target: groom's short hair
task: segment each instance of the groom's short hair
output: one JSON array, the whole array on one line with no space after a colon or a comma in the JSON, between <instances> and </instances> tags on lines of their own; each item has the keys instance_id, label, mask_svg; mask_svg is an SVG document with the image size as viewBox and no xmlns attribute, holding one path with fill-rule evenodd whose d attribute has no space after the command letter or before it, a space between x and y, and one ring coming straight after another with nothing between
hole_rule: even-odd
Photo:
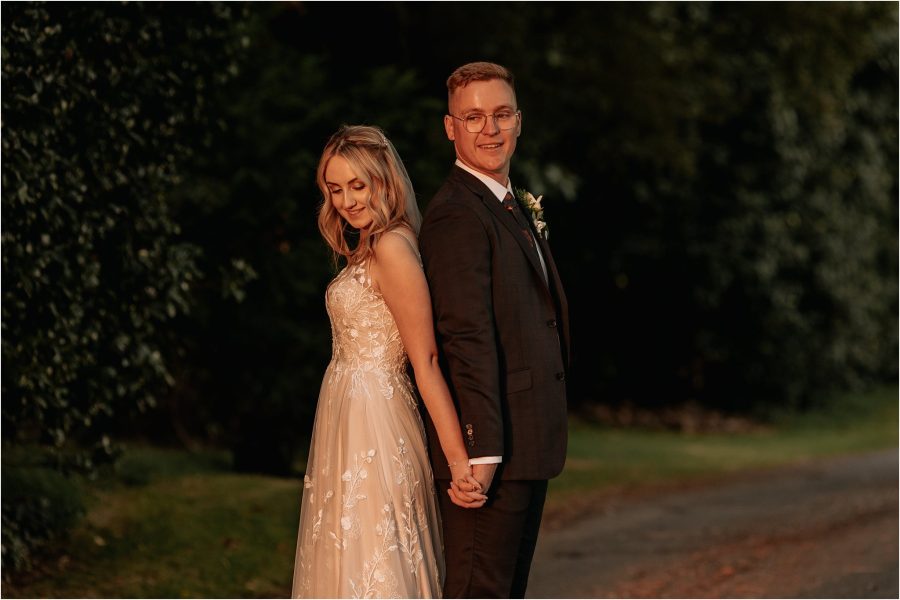
<instances>
[{"instance_id":1,"label":"groom's short hair","mask_svg":"<svg viewBox=\"0 0 900 600\"><path fill-rule=\"evenodd\" d=\"M487 62L472 62L459 67L448 78L446 83L449 97L458 89L466 86L473 81L487 81L495 79L499 79L505 81L515 92L514 79L513 74L506 68L498 64Z\"/></svg>"}]
</instances>

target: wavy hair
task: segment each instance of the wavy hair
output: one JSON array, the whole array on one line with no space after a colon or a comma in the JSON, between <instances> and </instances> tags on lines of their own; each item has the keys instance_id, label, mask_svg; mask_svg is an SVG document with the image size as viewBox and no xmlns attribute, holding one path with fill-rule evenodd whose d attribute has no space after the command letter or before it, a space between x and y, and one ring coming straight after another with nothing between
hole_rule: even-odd
<instances>
[{"instance_id":1,"label":"wavy hair","mask_svg":"<svg viewBox=\"0 0 900 600\"><path fill-rule=\"evenodd\" d=\"M318 212L318 227L324 239L333 252L333 257L336 267L342 255L351 264L362 262L373 256L375 245L382 234L400 225L406 225L418 236L422 219L410 179L403 163L396 150L380 128L374 126L356 125L344 125L328 140L317 167L316 180L323 199ZM325 172L329 162L335 155L346 159L357 176L366 183L370 193L367 209L373 219L367 235L362 237L356 247L351 248L347 241L346 231L348 224L333 205L330 192L325 182Z\"/></svg>"}]
</instances>

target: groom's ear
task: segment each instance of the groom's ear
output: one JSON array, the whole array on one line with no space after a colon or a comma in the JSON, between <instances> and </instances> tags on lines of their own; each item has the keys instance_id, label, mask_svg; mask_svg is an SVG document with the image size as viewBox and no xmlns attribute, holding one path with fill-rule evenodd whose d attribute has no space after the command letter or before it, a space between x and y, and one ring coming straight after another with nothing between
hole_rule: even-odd
<instances>
[{"instance_id":1,"label":"groom's ear","mask_svg":"<svg viewBox=\"0 0 900 600\"><path fill-rule=\"evenodd\" d=\"M453 120L451 116L445 114L444 119L444 123L445 131L447 136L450 141L455 141L455 133L453 125Z\"/></svg>"}]
</instances>

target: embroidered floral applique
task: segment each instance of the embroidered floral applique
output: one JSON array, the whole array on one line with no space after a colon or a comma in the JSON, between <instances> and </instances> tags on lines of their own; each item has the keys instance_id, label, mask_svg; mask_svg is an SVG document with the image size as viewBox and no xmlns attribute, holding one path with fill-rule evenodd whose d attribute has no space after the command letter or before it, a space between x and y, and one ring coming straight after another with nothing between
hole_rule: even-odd
<instances>
[{"instance_id":1,"label":"embroidered floral applique","mask_svg":"<svg viewBox=\"0 0 900 600\"><path fill-rule=\"evenodd\" d=\"M407 373L408 360L394 320L379 291L374 288L364 265L354 265L343 270L326 290L326 304L332 325L332 359L323 383L303 489L300 533L296 550L293 596L381 598L440 594L440 536L436 493L428 464L424 430L412 383ZM392 423L386 430L402 432L403 436L380 436L382 422Z\"/></svg>"}]
</instances>

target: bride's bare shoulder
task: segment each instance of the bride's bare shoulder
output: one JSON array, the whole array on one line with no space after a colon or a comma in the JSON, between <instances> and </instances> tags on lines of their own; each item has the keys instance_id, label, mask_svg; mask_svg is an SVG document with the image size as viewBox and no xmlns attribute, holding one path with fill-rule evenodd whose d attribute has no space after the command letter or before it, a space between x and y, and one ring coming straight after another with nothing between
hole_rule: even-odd
<instances>
[{"instance_id":1,"label":"bride's bare shoulder","mask_svg":"<svg viewBox=\"0 0 900 600\"><path fill-rule=\"evenodd\" d=\"M418 241L415 233L409 226L402 224L391 228L384 233L376 246L376 254L378 250L377 247L386 241L390 244L399 243L405 243L413 252L417 257L419 253L418 248Z\"/></svg>"},{"instance_id":2,"label":"bride's bare shoulder","mask_svg":"<svg viewBox=\"0 0 900 600\"><path fill-rule=\"evenodd\" d=\"M381 290L381 282L391 275L403 278L414 276L414 272L421 270L422 264L414 235L411 230L394 228L380 236L374 248L374 252L370 264L370 273L377 289Z\"/></svg>"}]
</instances>

